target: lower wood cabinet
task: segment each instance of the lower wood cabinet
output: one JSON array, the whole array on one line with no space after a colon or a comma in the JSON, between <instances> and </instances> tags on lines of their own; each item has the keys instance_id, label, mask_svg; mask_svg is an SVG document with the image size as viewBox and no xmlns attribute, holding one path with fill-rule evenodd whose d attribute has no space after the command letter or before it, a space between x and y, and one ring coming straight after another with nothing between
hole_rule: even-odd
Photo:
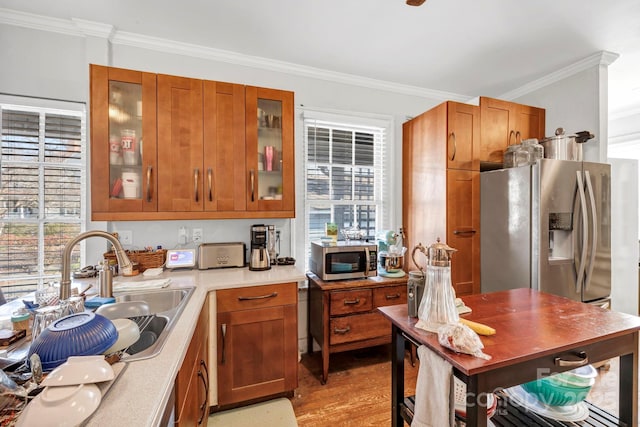
<instances>
[{"instance_id":1,"label":"lower wood cabinet","mask_svg":"<svg viewBox=\"0 0 640 427\"><path fill-rule=\"evenodd\" d=\"M176 417L175 425L180 427L187 426L206 426L208 422L209 410L209 369L207 365L208 357L208 320L209 312L208 299L206 299L200 314L196 328L183 363L175 382L176 405L175 409Z\"/></svg>"},{"instance_id":2,"label":"lower wood cabinet","mask_svg":"<svg viewBox=\"0 0 640 427\"><path fill-rule=\"evenodd\" d=\"M291 392L297 387L298 376L297 321L297 282L240 288L217 291L217 329L216 333L217 345L218 404L220 408L238 403Z\"/></svg>"}]
</instances>

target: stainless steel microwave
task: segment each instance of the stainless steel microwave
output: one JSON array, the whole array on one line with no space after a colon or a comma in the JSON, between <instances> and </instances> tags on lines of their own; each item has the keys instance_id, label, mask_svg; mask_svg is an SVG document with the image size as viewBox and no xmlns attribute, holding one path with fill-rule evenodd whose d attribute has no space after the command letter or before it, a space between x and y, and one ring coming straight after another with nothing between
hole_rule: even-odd
<instances>
[{"instance_id":1,"label":"stainless steel microwave","mask_svg":"<svg viewBox=\"0 0 640 427\"><path fill-rule=\"evenodd\" d=\"M332 280L363 278L377 276L377 244L358 241L342 242L343 241L334 243L312 242L311 247L310 270L320 278L327 281Z\"/></svg>"}]
</instances>

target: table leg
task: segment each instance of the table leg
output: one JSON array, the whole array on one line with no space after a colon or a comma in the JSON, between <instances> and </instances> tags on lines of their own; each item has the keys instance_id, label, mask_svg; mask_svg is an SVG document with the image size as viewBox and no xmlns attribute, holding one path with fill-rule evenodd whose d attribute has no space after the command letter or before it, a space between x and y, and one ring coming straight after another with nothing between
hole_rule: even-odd
<instances>
[{"instance_id":1,"label":"table leg","mask_svg":"<svg viewBox=\"0 0 640 427\"><path fill-rule=\"evenodd\" d=\"M638 425L638 370L638 354L635 350L634 352L620 357L619 386L619 417L620 421L626 423L625 425L633 426Z\"/></svg>"},{"instance_id":2,"label":"table leg","mask_svg":"<svg viewBox=\"0 0 640 427\"><path fill-rule=\"evenodd\" d=\"M321 385L325 385L328 379L329 361L329 351L327 347L329 347L327 345L323 345L322 352L322 374Z\"/></svg>"},{"instance_id":3,"label":"table leg","mask_svg":"<svg viewBox=\"0 0 640 427\"><path fill-rule=\"evenodd\" d=\"M392 402L391 414L392 418L392 427L403 427L404 421L400 409L400 405L404 400L404 362L405 340L400 329L394 323L392 326L392 388L391 392Z\"/></svg>"}]
</instances>

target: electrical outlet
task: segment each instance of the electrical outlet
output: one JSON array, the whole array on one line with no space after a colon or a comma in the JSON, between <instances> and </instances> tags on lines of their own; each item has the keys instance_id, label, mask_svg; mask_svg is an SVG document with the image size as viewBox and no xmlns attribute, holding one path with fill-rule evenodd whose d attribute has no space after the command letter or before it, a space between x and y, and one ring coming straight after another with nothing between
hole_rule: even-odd
<instances>
[{"instance_id":1,"label":"electrical outlet","mask_svg":"<svg viewBox=\"0 0 640 427\"><path fill-rule=\"evenodd\" d=\"M118 232L119 236L119 241L124 245L132 245L132 231L130 230L123 230Z\"/></svg>"},{"instance_id":2,"label":"electrical outlet","mask_svg":"<svg viewBox=\"0 0 640 427\"><path fill-rule=\"evenodd\" d=\"M187 243L187 231L186 227L183 226L179 228L179 234L178 243L183 245Z\"/></svg>"},{"instance_id":3,"label":"electrical outlet","mask_svg":"<svg viewBox=\"0 0 640 427\"><path fill-rule=\"evenodd\" d=\"M203 230L200 228L194 228L192 231L192 238L193 242L198 243L199 243L202 241L203 237Z\"/></svg>"}]
</instances>

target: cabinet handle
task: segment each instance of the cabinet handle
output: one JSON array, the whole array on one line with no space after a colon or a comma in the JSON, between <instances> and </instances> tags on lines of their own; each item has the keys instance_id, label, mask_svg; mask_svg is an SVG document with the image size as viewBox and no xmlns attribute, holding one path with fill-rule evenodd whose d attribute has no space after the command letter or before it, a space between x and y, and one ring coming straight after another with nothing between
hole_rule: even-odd
<instances>
[{"instance_id":1,"label":"cabinet handle","mask_svg":"<svg viewBox=\"0 0 640 427\"><path fill-rule=\"evenodd\" d=\"M521 142L521 135L520 131L516 131L515 136L515 140L516 144L520 144Z\"/></svg>"},{"instance_id":2,"label":"cabinet handle","mask_svg":"<svg viewBox=\"0 0 640 427\"><path fill-rule=\"evenodd\" d=\"M451 138L452 136L453 140L453 153L450 160L453 161L454 161L456 154L457 150L457 146L456 137L454 132L451 132L450 137Z\"/></svg>"},{"instance_id":3,"label":"cabinet handle","mask_svg":"<svg viewBox=\"0 0 640 427\"><path fill-rule=\"evenodd\" d=\"M213 200L213 196L212 173L212 168L208 168L207 172L208 188L208 197L210 202L214 201Z\"/></svg>"},{"instance_id":4,"label":"cabinet handle","mask_svg":"<svg viewBox=\"0 0 640 427\"><path fill-rule=\"evenodd\" d=\"M277 292L273 292L273 293L265 295L255 296L244 297L242 296L238 297L239 302L240 301L255 300L272 298L277 297L278 293Z\"/></svg>"},{"instance_id":5,"label":"cabinet handle","mask_svg":"<svg viewBox=\"0 0 640 427\"><path fill-rule=\"evenodd\" d=\"M357 298L353 300L343 300L345 306L346 305L355 305L359 303L361 299Z\"/></svg>"},{"instance_id":6,"label":"cabinet handle","mask_svg":"<svg viewBox=\"0 0 640 427\"><path fill-rule=\"evenodd\" d=\"M515 131L511 130L509 133L508 139L508 143L507 146L513 145L511 143L511 139L512 135L515 136Z\"/></svg>"},{"instance_id":7,"label":"cabinet handle","mask_svg":"<svg viewBox=\"0 0 640 427\"><path fill-rule=\"evenodd\" d=\"M146 190L147 196L147 202L151 202L152 201L151 196L151 179L152 167L150 164L147 169L147 175L146 173L147 183L147 192Z\"/></svg>"},{"instance_id":8,"label":"cabinet handle","mask_svg":"<svg viewBox=\"0 0 640 427\"><path fill-rule=\"evenodd\" d=\"M225 341L226 337L227 325L222 323L221 328L222 335L221 352L221 364L224 365L225 363Z\"/></svg>"},{"instance_id":9,"label":"cabinet handle","mask_svg":"<svg viewBox=\"0 0 640 427\"><path fill-rule=\"evenodd\" d=\"M195 168L194 171L194 187L195 195L194 199L196 203L199 202L198 191L199 190L198 185L199 172L199 168Z\"/></svg>"},{"instance_id":10,"label":"cabinet handle","mask_svg":"<svg viewBox=\"0 0 640 427\"><path fill-rule=\"evenodd\" d=\"M346 328L342 329L340 329L336 327L334 329L334 333L337 334L341 334L343 335L349 332L350 332L350 326L347 325Z\"/></svg>"},{"instance_id":11,"label":"cabinet handle","mask_svg":"<svg viewBox=\"0 0 640 427\"><path fill-rule=\"evenodd\" d=\"M255 185L255 176L254 171L252 168L250 171L250 177L251 195L251 202L254 202L255 200L255 191L254 193Z\"/></svg>"},{"instance_id":12,"label":"cabinet handle","mask_svg":"<svg viewBox=\"0 0 640 427\"><path fill-rule=\"evenodd\" d=\"M386 294L385 296L387 300L397 299L400 298L400 294L398 293L394 294L390 294L392 295Z\"/></svg>"},{"instance_id":13,"label":"cabinet handle","mask_svg":"<svg viewBox=\"0 0 640 427\"><path fill-rule=\"evenodd\" d=\"M204 375L203 374L202 370L198 369L198 376L202 382L204 386L205 393L204 396L204 400L200 406L199 407L199 408L201 412L200 417L198 420L197 424L200 425L204 419L206 413L207 407L208 384L207 383ZM202 362L201 360L201 364L202 366Z\"/></svg>"},{"instance_id":14,"label":"cabinet handle","mask_svg":"<svg viewBox=\"0 0 640 427\"><path fill-rule=\"evenodd\" d=\"M475 234L477 230L470 228L466 229L457 229L453 231L454 236L455 235L468 234Z\"/></svg>"},{"instance_id":15,"label":"cabinet handle","mask_svg":"<svg viewBox=\"0 0 640 427\"><path fill-rule=\"evenodd\" d=\"M589 363L589 360L586 352L582 351L576 354L580 359L578 360L566 360L560 357L555 357L554 362L557 366L568 367L576 367L583 366Z\"/></svg>"}]
</instances>

